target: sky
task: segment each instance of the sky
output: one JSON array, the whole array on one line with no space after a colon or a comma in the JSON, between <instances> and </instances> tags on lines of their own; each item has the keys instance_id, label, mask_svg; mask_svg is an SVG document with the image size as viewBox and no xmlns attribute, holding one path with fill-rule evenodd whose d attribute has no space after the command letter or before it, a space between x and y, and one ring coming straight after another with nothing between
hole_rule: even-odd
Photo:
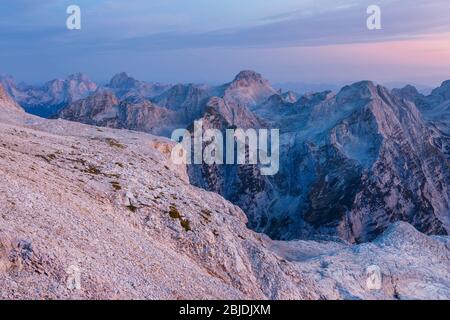
<instances>
[{"instance_id":1,"label":"sky","mask_svg":"<svg viewBox=\"0 0 450 320\"><path fill-rule=\"evenodd\" d=\"M117 72L125 71L138 79L170 83L187 82L223 83L231 80L240 70L254 69L274 83L289 82L341 84L366 79L383 83L404 82L434 86L450 77L450 0L444 0L189 0L16 0L12 1L0 0L0 74L10 74L19 80L37 84L54 78L62 78L74 72L84 72L96 81L105 83ZM367 7L374 4L381 8L381 30L370 30L366 27ZM81 30L68 30L66 25L68 5L78 5L81 9Z\"/></svg>"}]
</instances>

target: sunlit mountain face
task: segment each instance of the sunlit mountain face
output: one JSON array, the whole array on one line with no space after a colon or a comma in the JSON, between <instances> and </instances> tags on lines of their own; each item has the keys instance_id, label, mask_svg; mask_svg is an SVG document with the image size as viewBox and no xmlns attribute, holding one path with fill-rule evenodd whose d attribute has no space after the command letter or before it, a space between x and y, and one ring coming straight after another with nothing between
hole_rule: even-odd
<instances>
[{"instance_id":1,"label":"sunlit mountain face","mask_svg":"<svg viewBox=\"0 0 450 320\"><path fill-rule=\"evenodd\" d=\"M40 2L20 1L0 5L0 225L0 299L450 299L450 19L450 2L446 0L378 1L323 0L173 1L62 1L45 0Z\"/></svg>"}]
</instances>

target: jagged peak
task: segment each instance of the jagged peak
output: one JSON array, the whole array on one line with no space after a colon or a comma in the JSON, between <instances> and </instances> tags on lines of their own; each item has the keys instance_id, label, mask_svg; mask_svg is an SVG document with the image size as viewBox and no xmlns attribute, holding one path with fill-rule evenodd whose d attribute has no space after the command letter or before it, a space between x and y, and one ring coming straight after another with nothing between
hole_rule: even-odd
<instances>
[{"instance_id":1,"label":"jagged peak","mask_svg":"<svg viewBox=\"0 0 450 320\"><path fill-rule=\"evenodd\" d=\"M128 85L133 85L137 83L138 81L132 77L130 76L125 72L121 72L116 74L112 77L108 86L114 88L118 88L123 86L127 84Z\"/></svg>"},{"instance_id":2,"label":"jagged peak","mask_svg":"<svg viewBox=\"0 0 450 320\"><path fill-rule=\"evenodd\" d=\"M450 79L448 80L446 80L442 82L441 87L450 87Z\"/></svg>"},{"instance_id":3,"label":"jagged peak","mask_svg":"<svg viewBox=\"0 0 450 320\"><path fill-rule=\"evenodd\" d=\"M89 96L84 99L88 99L90 97L95 97L93 96L101 97L99 96L110 97L116 99L118 99L117 98L114 92L111 90L107 88L99 88L90 96Z\"/></svg>"},{"instance_id":4,"label":"jagged peak","mask_svg":"<svg viewBox=\"0 0 450 320\"><path fill-rule=\"evenodd\" d=\"M1 83L0 84L0 109L18 110L22 110L22 109L11 97L8 93L7 91Z\"/></svg>"},{"instance_id":5,"label":"jagged peak","mask_svg":"<svg viewBox=\"0 0 450 320\"><path fill-rule=\"evenodd\" d=\"M10 97L9 96L2 84L0 84L0 100L6 99Z\"/></svg>"},{"instance_id":6,"label":"jagged peak","mask_svg":"<svg viewBox=\"0 0 450 320\"><path fill-rule=\"evenodd\" d=\"M379 245L387 245L395 247L401 247L405 245L405 239L408 239L409 243L429 243L434 241L428 237L424 234L418 231L415 227L408 223L403 221L399 221L390 225L374 242Z\"/></svg>"},{"instance_id":7,"label":"jagged peak","mask_svg":"<svg viewBox=\"0 0 450 320\"><path fill-rule=\"evenodd\" d=\"M9 74L0 74L0 80L14 81L12 82L16 81L15 80L13 76Z\"/></svg>"},{"instance_id":8,"label":"jagged peak","mask_svg":"<svg viewBox=\"0 0 450 320\"><path fill-rule=\"evenodd\" d=\"M283 93L282 92L281 96L283 100L290 103L294 103L297 102L300 96L301 95L299 95L293 91L288 91Z\"/></svg>"},{"instance_id":9,"label":"jagged peak","mask_svg":"<svg viewBox=\"0 0 450 320\"><path fill-rule=\"evenodd\" d=\"M350 85L350 87L355 88L360 88L360 89L364 88L373 89L377 87L375 83L373 81L367 80L363 80L354 83Z\"/></svg>"},{"instance_id":10,"label":"jagged peak","mask_svg":"<svg viewBox=\"0 0 450 320\"><path fill-rule=\"evenodd\" d=\"M440 96L446 99L450 98L450 80L445 80L447 81L442 82L441 86L437 88L434 89L431 94L433 96Z\"/></svg>"},{"instance_id":11,"label":"jagged peak","mask_svg":"<svg viewBox=\"0 0 450 320\"><path fill-rule=\"evenodd\" d=\"M262 103L268 99L271 95L279 93L278 91L273 88L267 80L263 79L260 74L250 70L246 70L240 72L231 83L222 86L220 90L223 90L223 96L226 101L248 106L253 106Z\"/></svg>"},{"instance_id":12,"label":"jagged peak","mask_svg":"<svg viewBox=\"0 0 450 320\"><path fill-rule=\"evenodd\" d=\"M61 118L69 119L74 114L81 114L89 112L95 109L97 110L110 108L108 107L119 105L120 101L112 91L107 88L98 88L93 94L69 104L58 112L56 117Z\"/></svg>"},{"instance_id":13,"label":"jagged peak","mask_svg":"<svg viewBox=\"0 0 450 320\"><path fill-rule=\"evenodd\" d=\"M206 104L208 108L209 107L215 108L217 107L225 104L223 98L215 96L213 96L208 100Z\"/></svg>"},{"instance_id":14,"label":"jagged peak","mask_svg":"<svg viewBox=\"0 0 450 320\"><path fill-rule=\"evenodd\" d=\"M339 102L344 102L342 101L352 99L370 98L377 94L377 86L371 81L366 80L360 81L343 87L339 92L336 97Z\"/></svg>"}]
</instances>

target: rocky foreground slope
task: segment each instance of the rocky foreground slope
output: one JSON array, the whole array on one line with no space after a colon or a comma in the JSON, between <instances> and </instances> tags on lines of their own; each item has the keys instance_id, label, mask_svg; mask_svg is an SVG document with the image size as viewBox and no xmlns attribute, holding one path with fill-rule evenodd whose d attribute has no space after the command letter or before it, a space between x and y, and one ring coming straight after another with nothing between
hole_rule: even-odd
<instances>
[{"instance_id":1,"label":"rocky foreground slope","mask_svg":"<svg viewBox=\"0 0 450 320\"><path fill-rule=\"evenodd\" d=\"M189 185L185 167L174 167L168 159L172 145L169 141L143 133L102 128L59 120L47 120L25 114L0 88L0 298L59 298L66 299L89 298L120 299L131 298L167 299L386 299L436 298L450 299L450 238L445 236L430 237L422 234L406 223L396 223L374 242L354 246L341 242L305 241L279 242L245 228L247 219L242 210L216 194ZM382 287L378 290L368 290L366 268L377 264L382 274ZM79 274L81 288L68 289L68 283L74 273Z\"/></svg>"}]
</instances>

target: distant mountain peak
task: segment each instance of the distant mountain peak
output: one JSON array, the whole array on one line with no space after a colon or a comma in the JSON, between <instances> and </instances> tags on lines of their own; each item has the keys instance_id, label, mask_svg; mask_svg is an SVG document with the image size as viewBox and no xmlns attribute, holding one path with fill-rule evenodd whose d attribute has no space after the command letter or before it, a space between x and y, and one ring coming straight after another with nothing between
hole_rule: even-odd
<instances>
[{"instance_id":1,"label":"distant mountain peak","mask_svg":"<svg viewBox=\"0 0 450 320\"><path fill-rule=\"evenodd\" d=\"M403 90L412 91L418 92L417 88L414 86L409 84L407 85L402 88Z\"/></svg>"},{"instance_id":2,"label":"distant mountain peak","mask_svg":"<svg viewBox=\"0 0 450 320\"><path fill-rule=\"evenodd\" d=\"M447 80L443 82L442 81L441 87L450 87L450 79L448 80Z\"/></svg>"},{"instance_id":3,"label":"distant mountain peak","mask_svg":"<svg viewBox=\"0 0 450 320\"><path fill-rule=\"evenodd\" d=\"M148 82L135 79L125 72L120 72L112 77L111 81L106 86L114 91L118 98L132 100L136 102L144 99L148 99L156 97L164 92L170 88L171 88L171 85L164 84L152 82Z\"/></svg>"},{"instance_id":4,"label":"distant mountain peak","mask_svg":"<svg viewBox=\"0 0 450 320\"><path fill-rule=\"evenodd\" d=\"M11 97L3 86L4 85L0 84L0 109L4 109L18 111L23 109L11 98Z\"/></svg>"},{"instance_id":5,"label":"distant mountain peak","mask_svg":"<svg viewBox=\"0 0 450 320\"><path fill-rule=\"evenodd\" d=\"M344 102L348 100L352 100L354 101L360 99L364 99L371 98L377 94L377 87L372 81L364 80L365 81L360 81L344 87L340 90L336 97L339 103Z\"/></svg>"}]
</instances>

